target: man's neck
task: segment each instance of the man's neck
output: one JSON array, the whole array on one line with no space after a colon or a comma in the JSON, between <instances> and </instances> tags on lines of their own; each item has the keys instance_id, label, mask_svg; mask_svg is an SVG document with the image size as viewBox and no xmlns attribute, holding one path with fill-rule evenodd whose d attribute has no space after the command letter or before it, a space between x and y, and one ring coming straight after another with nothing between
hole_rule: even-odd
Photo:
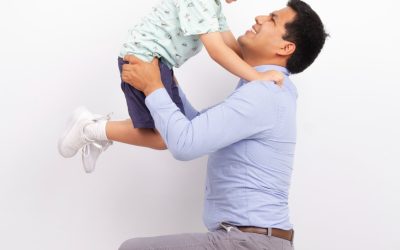
<instances>
[{"instance_id":1,"label":"man's neck","mask_svg":"<svg viewBox=\"0 0 400 250\"><path fill-rule=\"evenodd\" d=\"M275 58L262 58L254 56L249 56L243 55L243 60L253 67L264 65L275 65L283 67L286 67L286 59L281 58L277 57Z\"/></svg>"}]
</instances>

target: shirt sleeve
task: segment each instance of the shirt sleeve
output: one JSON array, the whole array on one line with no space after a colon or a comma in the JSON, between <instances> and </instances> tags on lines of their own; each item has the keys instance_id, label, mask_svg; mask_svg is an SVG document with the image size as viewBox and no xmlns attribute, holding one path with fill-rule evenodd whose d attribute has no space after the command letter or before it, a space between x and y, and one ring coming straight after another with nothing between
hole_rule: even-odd
<instances>
[{"instance_id":1,"label":"shirt sleeve","mask_svg":"<svg viewBox=\"0 0 400 250\"><path fill-rule=\"evenodd\" d=\"M179 160L191 160L216 151L241 140L255 136L260 133L264 135L272 130L275 120L275 110L272 95L265 86L265 83L252 83L244 86L238 89L229 97L221 103L199 114L190 120L182 114L177 106L172 102L165 89L158 89L146 98L146 104L150 111L155 122L155 126L160 133L174 157Z\"/></svg>"},{"instance_id":2,"label":"shirt sleeve","mask_svg":"<svg viewBox=\"0 0 400 250\"><path fill-rule=\"evenodd\" d=\"M185 113L185 116L190 120L191 120L199 114L199 113L191 104L187 99L186 96L180 86L178 84L179 95L182 101Z\"/></svg>"},{"instance_id":3,"label":"shirt sleeve","mask_svg":"<svg viewBox=\"0 0 400 250\"><path fill-rule=\"evenodd\" d=\"M223 32L228 31L230 30L229 26L228 26L226 18L222 11L222 9L220 9L218 17L219 25L219 32Z\"/></svg>"},{"instance_id":4,"label":"shirt sleeve","mask_svg":"<svg viewBox=\"0 0 400 250\"><path fill-rule=\"evenodd\" d=\"M226 19L222 13L222 10L220 0L178 0L176 1L180 25L184 35L186 36L204 34L212 32L217 32L226 31L228 28L226 21Z\"/></svg>"}]
</instances>

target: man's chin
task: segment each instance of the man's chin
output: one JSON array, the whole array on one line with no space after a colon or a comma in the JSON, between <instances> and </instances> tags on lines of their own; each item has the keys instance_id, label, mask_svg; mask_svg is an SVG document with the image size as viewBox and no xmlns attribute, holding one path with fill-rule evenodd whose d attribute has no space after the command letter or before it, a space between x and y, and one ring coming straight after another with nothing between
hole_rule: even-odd
<instances>
[{"instance_id":1,"label":"man's chin","mask_svg":"<svg viewBox=\"0 0 400 250\"><path fill-rule=\"evenodd\" d=\"M248 44L248 40L249 40L247 36L246 38L246 34L239 36L237 40L240 46L242 46L246 44L247 42Z\"/></svg>"}]
</instances>

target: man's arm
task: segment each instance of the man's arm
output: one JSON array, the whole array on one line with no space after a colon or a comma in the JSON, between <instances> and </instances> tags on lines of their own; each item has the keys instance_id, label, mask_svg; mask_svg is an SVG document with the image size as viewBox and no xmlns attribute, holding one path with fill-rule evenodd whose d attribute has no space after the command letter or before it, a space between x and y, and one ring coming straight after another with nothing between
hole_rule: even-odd
<instances>
[{"instance_id":1,"label":"man's arm","mask_svg":"<svg viewBox=\"0 0 400 250\"><path fill-rule=\"evenodd\" d=\"M159 74L159 70L156 61L149 63L143 62L134 57L130 56L124 60L129 61L134 64L123 65L123 72L122 76L124 81L129 83L136 88L144 92L146 96L146 104L150 111L155 122L156 127L163 138L174 157L180 160L190 160L216 151L241 140L252 137L262 132L267 133L273 128L276 118L275 114L276 110L271 92L265 82L247 84L238 89L229 97L223 102L198 115L191 120L184 116L177 106L172 101L162 84Z\"/></svg>"},{"instance_id":2,"label":"man's arm","mask_svg":"<svg viewBox=\"0 0 400 250\"><path fill-rule=\"evenodd\" d=\"M273 128L274 112L274 107L268 94L269 93L263 83L255 83L242 86L223 102L215 106L200 114L191 120L187 119L172 101L165 89L158 89L146 97L146 104L150 111L155 122L156 127L163 138L174 157L179 160L190 160L216 151L244 139L252 137L261 132L267 132Z\"/></svg>"},{"instance_id":3,"label":"man's arm","mask_svg":"<svg viewBox=\"0 0 400 250\"><path fill-rule=\"evenodd\" d=\"M178 87L179 91L179 95L182 101L185 113L185 116L190 120L199 115L199 113L191 104L187 99L186 96L183 91L180 87L179 85Z\"/></svg>"},{"instance_id":4,"label":"man's arm","mask_svg":"<svg viewBox=\"0 0 400 250\"><path fill-rule=\"evenodd\" d=\"M188 100L186 97L186 96L179 84L175 76L174 75L174 80L177 86L179 91L179 95L183 104L184 109L185 113L185 116L190 120L192 119L200 113L192 106L192 105Z\"/></svg>"}]
</instances>

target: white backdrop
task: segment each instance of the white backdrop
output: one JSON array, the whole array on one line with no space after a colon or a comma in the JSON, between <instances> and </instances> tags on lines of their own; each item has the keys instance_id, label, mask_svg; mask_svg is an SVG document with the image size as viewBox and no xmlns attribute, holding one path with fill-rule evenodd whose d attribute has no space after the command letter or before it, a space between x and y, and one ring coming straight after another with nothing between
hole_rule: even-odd
<instances>
[{"instance_id":1,"label":"white backdrop","mask_svg":"<svg viewBox=\"0 0 400 250\"><path fill-rule=\"evenodd\" d=\"M116 249L127 238L164 234L205 231L201 218L206 157L190 162L179 162L173 159L167 151L161 152L115 143L99 161L96 172L89 175L84 173L78 156L72 159L64 159L58 155L56 147L57 139L68 116L75 107L84 104L91 110L103 114L114 111L113 119L127 118L124 96L120 90L116 60L122 42L129 28L151 9L157 0L138 1L118 0L114 1L92 0L0 0L0 107L1 111L0 134L0 249L14 250L105 250ZM399 226L400 222L399 139L400 83L397 76L399 63L398 0L367 1L322 1L308 1L322 17L331 36L316 63L305 72L292 77L299 89L298 110L298 141L290 200L291 218L296 230L296 250L342 250L346 249L381 250L400 250ZM175 72L182 86L195 106L200 109L219 102L234 89L237 80L208 58L204 51ZM234 33L239 36L252 25L254 16L285 6L286 1L239 0L236 4L224 5L227 18Z\"/></svg>"}]
</instances>

